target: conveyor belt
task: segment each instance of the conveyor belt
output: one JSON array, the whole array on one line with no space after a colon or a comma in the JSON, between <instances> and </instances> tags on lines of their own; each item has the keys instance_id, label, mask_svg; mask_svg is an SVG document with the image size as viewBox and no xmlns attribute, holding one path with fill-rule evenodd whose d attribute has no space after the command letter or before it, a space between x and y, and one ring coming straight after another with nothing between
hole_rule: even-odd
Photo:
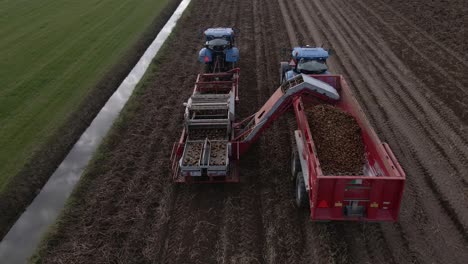
<instances>
[{"instance_id":1,"label":"conveyor belt","mask_svg":"<svg viewBox=\"0 0 468 264\"><path fill-rule=\"evenodd\" d=\"M244 134L241 140L247 142L255 140L266 127L277 118L292 105L292 99L304 93L308 93L314 95L319 98L335 101L339 100L340 98L339 94L335 88L326 83L306 75L300 74L291 79L279 87L259 111L255 114L242 132L238 133L239 135Z\"/></svg>"}]
</instances>

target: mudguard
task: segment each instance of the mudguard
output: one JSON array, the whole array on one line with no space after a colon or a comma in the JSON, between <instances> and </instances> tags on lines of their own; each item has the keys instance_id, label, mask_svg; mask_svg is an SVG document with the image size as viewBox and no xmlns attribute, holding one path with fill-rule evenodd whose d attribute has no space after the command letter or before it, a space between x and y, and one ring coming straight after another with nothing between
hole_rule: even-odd
<instances>
[{"instance_id":1,"label":"mudguard","mask_svg":"<svg viewBox=\"0 0 468 264\"><path fill-rule=\"evenodd\" d=\"M237 62L239 59L239 52L238 48L234 47L233 48L227 49L226 52L226 62Z\"/></svg>"},{"instance_id":2,"label":"mudguard","mask_svg":"<svg viewBox=\"0 0 468 264\"><path fill-rule=\"evenodd\" d=\"M200 50L198 60L202 63L207 63L212 62L212 51L206 48L204 48Z\"/></svg>"}]
</instances>

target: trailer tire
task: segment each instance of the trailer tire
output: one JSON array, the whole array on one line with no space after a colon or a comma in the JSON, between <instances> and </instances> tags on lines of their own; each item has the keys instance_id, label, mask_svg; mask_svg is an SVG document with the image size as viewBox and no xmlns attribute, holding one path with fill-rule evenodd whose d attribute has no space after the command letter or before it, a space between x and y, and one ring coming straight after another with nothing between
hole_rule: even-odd
<instances>
[{"instance_id":1,"label":"trailer tire","mask_svg":"<svg viewBox=\"0 0 468 264\"><path fill-rule=\"evenodd\" d=\"M302 172L298 172L296 178L295 198L295 202L297 207L300 208L307 208L307 207L309 203L309 198L306 189L304 179Z\"/></svg>"},{"instance_id":2,"label":"trailer tire","mask_svg":"<svg viewBox=\"0 0 468 264\"><path fill-rule=\"evenodd\" d=\"M291 155L291 178L294 183L294 181L295 179L298 172L299 172L302 170L299 158L299 154L296 148L293 148Z\"/></svg>"},{"instance_id":3,"label":"trailer tire","mask_svg":"<svg viewBox=\"0 0 468 264\"><path fill-rule=\"evenodd\" d=\"M288 62L281 62L280 65L280 83L278 84L282 85L283 84L285 80L285 76L286 72L290 70L290 64L289 66Z\"/></svg>"}]
</instances>

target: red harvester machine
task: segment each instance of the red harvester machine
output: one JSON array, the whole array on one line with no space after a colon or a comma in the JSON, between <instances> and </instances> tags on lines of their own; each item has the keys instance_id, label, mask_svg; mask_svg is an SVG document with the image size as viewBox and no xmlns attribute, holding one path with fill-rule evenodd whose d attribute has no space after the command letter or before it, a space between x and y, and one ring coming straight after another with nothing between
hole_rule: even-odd
<instances>
[{"instance_id":1,"label":"red harvester machine","mask_svg":"<svg viewBox=\"0 0 468 264\"><path fill-rule=\"evenodd\" d=\"M281 85L258 112L243 120L237 120L234 115L235 106L238 99L238 88L239 68L229 72L199 75L192 95L186 104L184 128L179 142L175 143L171 157L174 182L199 183L239 182L238 170L239 162L241 157L271 123L292 107L299 127L294 132L297 152L292 155L291 170L296 183L295 194L297 206L309 205L312 220L320 221L341 220L374 221L397 221L405 180L405 174L388 145L380 141L350 90L342 76L325 74L313 75L299 74ZM317 156L311 131L304 110L307 106L324 103L331 104L354 116L360 126L366 152L365 163L362 170L362 175L324 175Z\"/></svg>"}]
</instances>

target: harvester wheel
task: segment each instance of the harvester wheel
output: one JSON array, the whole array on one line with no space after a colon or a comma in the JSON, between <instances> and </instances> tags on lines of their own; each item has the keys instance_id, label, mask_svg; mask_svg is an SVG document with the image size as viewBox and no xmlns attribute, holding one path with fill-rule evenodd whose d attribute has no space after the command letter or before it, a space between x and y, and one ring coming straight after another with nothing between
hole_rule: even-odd
<instances>
[{"instance_id":1,"label":"harvester wheel","mask_svg":"<svg viewBox=\"0 0 468 264\"><path fill-rule=\"evenodd\" d=\"M290 66L288 62L281 62L280 65L280 83L278 84L282 85L285 80L285 76L286 72L290 70Z\"/></svg>"},{"instance_id":2,"label":"harvester wheel","mask_svg":"<svg viewBox=\"0 0 468 264\"><path fill-rule=\"evenodd\" d=\"M299 172L302 170L299 158L299 154L296 148L293 148L291 155L291 178L294 183L294 181L295 179L298 172Z\"/></svg>"},{"instance_id":3,"label":"harvester wheel","mask_svg":"<svg viewBox=\"0 0 468 264\"><path fill-rule=\"evenodd\" d=\"M304 178L302 172L298 172L297 175L296 179L295 198L296 206L299 208L307 208L308 204L309 204L309 200L305 185Z\"/></svg>"}]
</instances>

